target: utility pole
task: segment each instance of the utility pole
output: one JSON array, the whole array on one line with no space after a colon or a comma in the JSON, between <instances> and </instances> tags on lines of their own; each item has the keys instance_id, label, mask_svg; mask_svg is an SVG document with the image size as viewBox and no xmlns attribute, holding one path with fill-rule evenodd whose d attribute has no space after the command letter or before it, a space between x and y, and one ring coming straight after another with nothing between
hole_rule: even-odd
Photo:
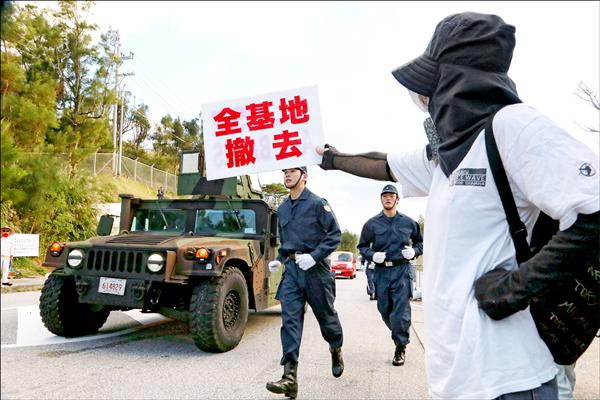
<instances>
[{"instance_id":1,"label":"utility pole","mask_svg":"<svg viewBox=\"0 0 600 400\"><path fill-rule=\"evenodd\" d=\"M113 107L113 143L113 164L112 162L113 170L113 174L117 174L116 155L115 153L116 149L117 130L118 120L118 101ZM114 89L118 99L118 72L119 62L115 61L115 78L114 76L115 85ZM114 52L115 60L119 53L120 49L120 43L119 32L117 29L116 33L115 54Z\"/></svg>"},{"instance_id":2,"label":"utility pole","mask_svg":"<svg viewBox=\"0 0 600 400\"><path fill-rule=\"evenodd\" d=\"M115 90L117 94L117 102L114 107L113 122L113 172L115 176L121 176L122 147L122 140L125 108L124 93L124 85L121 90L119 89L120 79L122 77L134 75L132 72L119 74L119 64L123 61L133 59L134 55L131 51L128 56L120 52L120 37L117 29L116 37L115 52L115 57L119 57L115 67ZM118 107L119 109L119 99L121 103L121 114L119 119ZM118 141L118 155L117 152L117 139ZM118 139L117 136L117 128L118 130Z\"/></svg>"},{"instance_id":3,"label":"utility pole","mask_svg":"<svg viewBox=\"0 0 600 400\"><path fill-rule=\"evenodd\" d=\"M117 176L121 176L122 168L121 170L122 164L122 146L123 128L125 109L125 95L124 86L123 88L121 100L121 119L119 133L118 159L118 165Z\"/></svg>"}]
</instances>

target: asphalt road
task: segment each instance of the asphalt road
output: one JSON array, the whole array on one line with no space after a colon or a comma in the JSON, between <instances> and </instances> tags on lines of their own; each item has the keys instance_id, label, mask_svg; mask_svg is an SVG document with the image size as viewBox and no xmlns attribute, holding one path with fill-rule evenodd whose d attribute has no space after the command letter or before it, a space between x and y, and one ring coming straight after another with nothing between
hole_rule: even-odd
<instances>
[{"instance_id":1,"label":"asphalt road","mask_svg":"<svg viewBox=\"0 0 600 400\"><path fill-rule=\"evenodd\" d=\"M113 312L99 335L79 341L53 337L36 321L36 304L40 292L2 294L1 399L125 399L276 399L285 397L268 392L265 388L266 381L279 379L283 370L279 363L281 349L279 337L280 319L279 306L261 313L251 313L244 336L238 347L228 353L214 354L199 351L190 338L186 324L171 320L137 321L138 316L129 313ZM428 399L424 366L424 350L415 334L408 348L406 366L396 368L391 364L394 348L389 332L379 317L375 302L368 299L365 289L366 279L361 271L356 280L338 279L336 305L344 331L344 354L346 369L343 376L337 379L331 375L328 345L322 338L315 318L309 308L306 317L298 373L300 388L298 398L320 399ZM27 326L20 329L19 324Z\"/></svg>"},{"instance_id":2,"label":"asphalt road","mask_svg":"<svg viewBox=\"0 0 600 400\"><path fill-rule=\"evenodd\" d=\"M155 314L113 312L99 334L82 338L66 339L51 335L41 324L37 307L39 292L2 294L1 399L284 399L282 395L273 394L265 390L266 381L279 379L283 369L279 366L281 351L279 337L280 319L279 306L262 313L251 313L244 337L238 347L229 352L220 354L205 353L197 349L190 337L186 325ZM429 399L426 384L423 335L422 304L413 302L413 326L405 366L397 367L390 365L394 348L389 332L379 317L375 302L368 299L365 289L366 279L363 272L359 272L356 280L338 279L336 305L344 331L344 354L346 369L343 376L337 380L331 376L328 345L321 337L318 326L310 308L306 316L298 373L300 399ZM600 399L599 343L597 339L577 364L576 399Z\"/></svg>"}]
</instances>

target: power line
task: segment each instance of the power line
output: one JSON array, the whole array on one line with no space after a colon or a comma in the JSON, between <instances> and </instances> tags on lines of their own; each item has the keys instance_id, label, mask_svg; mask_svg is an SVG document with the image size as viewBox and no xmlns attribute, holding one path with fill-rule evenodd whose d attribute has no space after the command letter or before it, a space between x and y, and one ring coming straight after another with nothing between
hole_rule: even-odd
<instances>
[{"instance_id":1,"label":"power line","mask_svg":"<svg viewBox=\"0 0 600 400\"><path fill-rule=\"evenodd\" d=\"M178 96L172 91L172 89L161 80L148 68L140 60L136 60L134 63L136 70L140 72L142 76L145 76L147 81L151 84L153 84L158 87L160 87L161 92L172 102L176 104L180 108L184 108L187 106L180 101Z\"/></svg>"}]
</instances>

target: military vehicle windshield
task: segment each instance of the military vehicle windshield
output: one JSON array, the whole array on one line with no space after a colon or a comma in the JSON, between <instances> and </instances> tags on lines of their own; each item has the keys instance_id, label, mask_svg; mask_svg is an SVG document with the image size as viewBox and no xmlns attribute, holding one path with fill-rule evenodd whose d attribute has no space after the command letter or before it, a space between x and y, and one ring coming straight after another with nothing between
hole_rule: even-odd
<instances>
[{"instance_id":1,"label":"military vehicle windshield","mask_svg":"<svg viewBox=\"0 0 600 400\"><path fill-rule=\"evenodd\" d=\"M197 234L216 234L220 233L229 234L233 233L248 234L256 234L256 220L254 210L248 209L235 210L233 209L228 210L212 209L202 209L197 211L195 223L195 228L194 232Z\"/></svg>"},{"instance_id":2,"label":"military vehicle windshield","mask_svg":"<svg viewBox=\"0 0 600 400\"><path fill-rule=\"evenodd\" d=\"M170 233L183 233L185 230L186 214L187 210L169 209L160 210L156 209L139 209L134 212L132 221L131 232L137 232Z\"/></svg>"}]
</instances>

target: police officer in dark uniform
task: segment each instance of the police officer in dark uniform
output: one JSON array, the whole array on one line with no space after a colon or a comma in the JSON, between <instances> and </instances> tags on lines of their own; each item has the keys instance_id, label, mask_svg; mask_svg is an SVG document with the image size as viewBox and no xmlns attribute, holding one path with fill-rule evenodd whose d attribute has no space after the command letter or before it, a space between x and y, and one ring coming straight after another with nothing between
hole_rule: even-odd
<instances>
[{"instance_id":1,"label":"police officer in dark uniform","mask_svg":"<svg viewBox=\"0 0 600 400\"><path fill-rule=\"evenodd\" d=\"M391 331L392 338L396 346L393 361L394 366L404 365L405 360L405 349L409 341L409 331L411 320L411 313L409 300L411 293L410 265L409 261L422 254L423 249L422 238L419 226L414 220L397 212L396 208L399 201L398 191L395 186L388 184L383 189L381 193L382 212L368 220L363 227L360 239L357 247L363 257L375 263L375 283L378 309L385 323Z\"/></svg>"},{"instance_id":2,"label":"police officer in dark uniform","mask_svg":"<svg viewBox=\"0 0 600 400\"><path fill-rule=\"evenodd\" d=\"M290 191L290 196L279 206L278 211L280 247L277 259L269 263L270 272L277 272L283 262L285 267L282 279L275 298L281 301L282 319L281 337L283 353L280 363L284 366L284 372L281 380L267 383L266 388L273 393L280 393L292 398L296 397L298 388L297 377L297 369L304 319L304 309L306 302L310 305L319 324L323 338L329 343L332 362L332 373L334 377L340 377L344 369L341 347L343 340L342 328L334 306L335 294L335 276L325 258L336 249L341 240L341 232L335 217L327 201L319 197L306 188L307 167L284 169L284 184Z\"/></svg>"}]
</instances>

